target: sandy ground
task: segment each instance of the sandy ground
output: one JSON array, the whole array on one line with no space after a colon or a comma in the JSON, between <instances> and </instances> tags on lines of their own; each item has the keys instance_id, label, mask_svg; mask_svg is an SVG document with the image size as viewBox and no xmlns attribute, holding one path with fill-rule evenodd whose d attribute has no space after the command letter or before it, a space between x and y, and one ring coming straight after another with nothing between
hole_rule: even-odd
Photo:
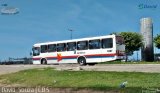
<instances>
[{"instance_id":1,"label":"sandy ground","mask_svg":"<svg viewBox=\"0 0 160 93\"><path fill-rule=\"evenodd\" d=\"M0 75L4 74L11 73L19 71L28 69L39 68L52 67L57 69L58 70L67 70L76 71L80 70L95 71L113 71L124 72L122 71L129 72L145 72L156 73L160 73L160 64L99 64L92 66L80 66L77 64L60 64L58 65L0 65Z\"/></svg>"}]
</instances>

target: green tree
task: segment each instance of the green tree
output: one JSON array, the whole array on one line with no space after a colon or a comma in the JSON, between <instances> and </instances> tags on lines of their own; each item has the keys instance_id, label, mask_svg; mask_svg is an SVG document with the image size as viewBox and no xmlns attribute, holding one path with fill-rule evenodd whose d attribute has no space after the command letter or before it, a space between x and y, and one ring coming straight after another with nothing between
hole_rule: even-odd
<instances>
[{"instance_id":1,"label":"green tree","mask_svg":"<svg viewBox=\"0 0 160 93\"><path fill-rule=\"evenodd\" d=\"M155 45L159 50L160 48L160 34L156 34L158 35L155 37L154 36L154 41Z\"/></svg>"},{"instance_id":2,"label":"green tree","mask_svg":"<svg viewBox=\"0 0 160 93\"><path fill-rule=\"evenodd\" d=\"M126 58L126 62L128 60L128 56L134 55L133 54L134 51L138 51L140 48L141 46L142 48L143 43L142 42L142 38L141 34L134 32L121 32L120 35L124 38L125 44L125 48Z\"/></svg>"}]
</instances>

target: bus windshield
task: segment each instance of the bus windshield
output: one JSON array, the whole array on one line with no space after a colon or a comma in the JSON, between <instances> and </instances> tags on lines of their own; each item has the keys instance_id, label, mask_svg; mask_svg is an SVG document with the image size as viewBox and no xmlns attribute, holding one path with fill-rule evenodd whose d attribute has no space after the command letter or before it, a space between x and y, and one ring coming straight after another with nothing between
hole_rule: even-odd
<instances>
[{"instance_id":1,"label":"bus windshield","mask_svg":"<svg viewBox=\"0 0 160 93\"><path fill-rule=\"evenodd\" d=\"M40 53L40 48L38 47L34 47L32 48L33 54L33 56L38 56Z\"/></svg>"},{"instance_id":2,"label":"bus windshield","mask_svg":"<svg viewBox=\"0 0 160 93\"><path fill-rule=\"evenodd\" d=\"M120 44L120 45L124 44L124 40L123 37L119 36L116 36L116 44Z\"/></svg>"}]
</instances>

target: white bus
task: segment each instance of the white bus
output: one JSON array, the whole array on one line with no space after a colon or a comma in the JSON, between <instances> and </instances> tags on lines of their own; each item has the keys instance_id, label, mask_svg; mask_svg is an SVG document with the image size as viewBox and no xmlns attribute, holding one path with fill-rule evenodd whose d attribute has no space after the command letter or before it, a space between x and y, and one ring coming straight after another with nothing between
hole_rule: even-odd
<instances>
[{"instance_id":1,"label":"white bus","mask_svg":"<svg viewBox=\"0 0 160 93\"><path fill-rule=\"evenodd\" d=\"M85 38L69 40L58 41L41 43L34 44L32 50L33 50L33 54L32 61L33 59L33 64L52 64L69 63L78 63L81 65L92 64L101 62L112 61L120 59L123 59L125 54L124 55L125 47L123 39L121 36L111 35L105 35L107 36L102 36Z\"/></svg>"}]
</instances>

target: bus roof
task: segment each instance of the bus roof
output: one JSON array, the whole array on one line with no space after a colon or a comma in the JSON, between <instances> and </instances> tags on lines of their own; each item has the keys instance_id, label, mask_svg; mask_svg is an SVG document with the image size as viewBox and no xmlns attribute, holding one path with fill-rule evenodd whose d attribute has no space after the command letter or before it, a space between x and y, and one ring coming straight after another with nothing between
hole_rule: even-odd
<instances>
[{"instance_id":1,"label":"bus roof","mask_svg":"<svg viewBox=\"0 0 160 93\"><path fill-rule=\"evenodd\" d=\"M87 40L97 39L106 38L115 37L117 35L112 34L114 35L107 35L103 36L89 37L76 39L68 40L54 41L47 42L41 43L37 43L32 46L37 46L49 44L55 44L59 43L72 42L80 41Z\"/></svg>"}]
</instances>

